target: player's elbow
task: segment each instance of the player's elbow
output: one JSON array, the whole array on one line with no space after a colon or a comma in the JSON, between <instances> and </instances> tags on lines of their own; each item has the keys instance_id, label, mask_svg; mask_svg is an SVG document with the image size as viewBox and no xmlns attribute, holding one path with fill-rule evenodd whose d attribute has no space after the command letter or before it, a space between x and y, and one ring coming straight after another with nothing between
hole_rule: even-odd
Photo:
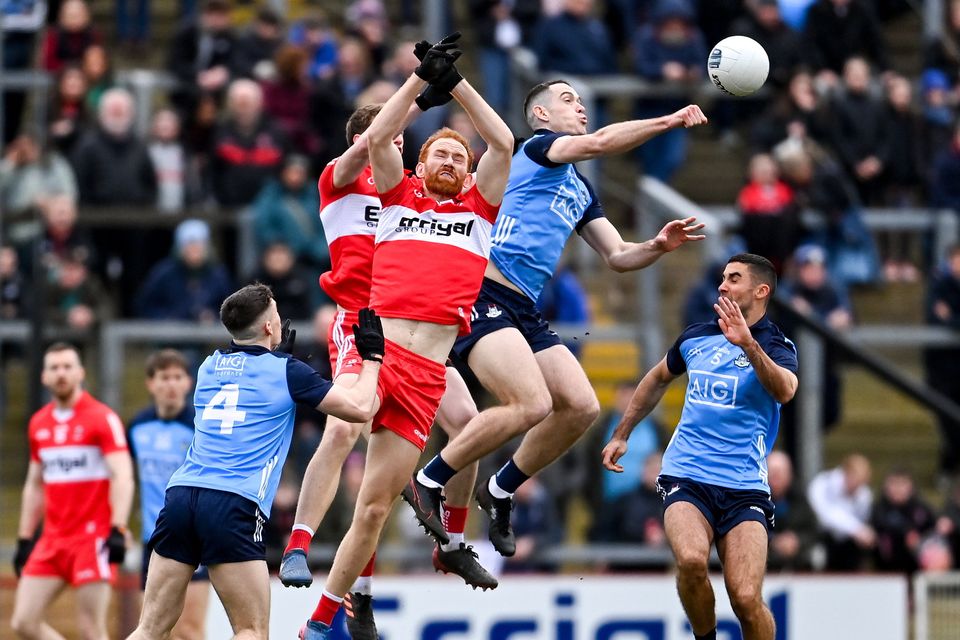
<instances>
[{"instance_id":1,"label":"player's elbow","mask_svg":"<svg viewBox=\"0 0 960 640\"><path fill-rule=\"evenodd\" d=\"M790 381L786 386L779 390L775 396L776 401L781 404L785 404L791 401L795 397L797 389L797 385L796 381Z\"/></svg>"},{"instance_id":2,"label":"player's elbow","mask_svg":"<svg viewBox=\"0 0 960 640\"><path fill-rule=\"evenodd\" d=\"M504 125L501 129L497 131L495 135L491 135L489 140L485 140L489 150L507 155L507 157L511 157L513 153L514 139L512 132Z\"/></svg>"}]
</instances>

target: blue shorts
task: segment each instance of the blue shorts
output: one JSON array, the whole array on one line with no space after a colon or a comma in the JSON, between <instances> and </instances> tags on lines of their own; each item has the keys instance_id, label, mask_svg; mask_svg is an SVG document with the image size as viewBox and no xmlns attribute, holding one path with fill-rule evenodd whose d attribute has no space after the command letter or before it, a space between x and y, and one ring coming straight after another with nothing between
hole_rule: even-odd
<instances>
[{"instance_id":1,"label":"blue shorts","mask_svg":"<svg viewBox=\"0 0 960 640\"><path fill-rule=\"evenodd\" d=\"M764 525L768 533L774 528L774 506L768 494L758 490L737 490L666 475L660 475L657 480L657 490L663 499L664 511L672 504L678 502L691 503L699 509L711 526L717 539L723 537L739 524L746 521L757 521Z\"/></svg>"},{"instance_id":2,"label":"blue shorts","mask_svg":"<svg viewBox=\"0 0 960 640\"><path fill-rule=\"evenodd\" d=\"M145 589L150 558L152 554L153 548L148 540L143 546L141 572L141 590ZM199 565L191 578L191 582L196 581L209 581L209 573L206 565Z\"/></svg>"},{"instance_id":3,"label":"blue shorts","mask_svg":"<svg viewBox=\"0 0 960 640\"><path fill-rule=\"evenodd\" d=\"M533 302L526 296L490 279L484 278L471 314L471 333L457 339L453 349L459 357L465 361L474 345L483 337L496 331L510 327L518 329L530 346L533 354L563 343L558 335L550 329Z\"/></svg>"},{"instance_id":4,"label":"blue shorts","mask_svg":"<svg viewBox=\"0 0 960 640\"><path fill-rule=\"evenodd\" d=\"M148 544L160 555L193 566L241 562L267 559L263 533L266 518L256 503L237 494L213 489L185 486L168 487L165 496L165 503L158 517L155 530Z\"/></svg>"}]
</instances>

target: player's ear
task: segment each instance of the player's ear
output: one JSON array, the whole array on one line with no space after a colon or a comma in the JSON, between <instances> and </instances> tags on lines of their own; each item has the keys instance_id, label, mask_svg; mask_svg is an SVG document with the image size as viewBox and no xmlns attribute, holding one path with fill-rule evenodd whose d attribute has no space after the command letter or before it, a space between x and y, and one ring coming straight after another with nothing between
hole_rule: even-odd
<instances>
[{"instance_id":1,"label":"player's ear","mask_svg":"<svg viewBox=\"0 0 960 640\"><path fill-rule=\"evenodd\" d=\"M545 107L541 105L535 105L532 109L532 113L536 119L545 122L549 121L549 115Z\"/></svg>"},{"instance_id":2,"label":"player's ear","mask_svg":"<svg viewBox=\"0 0 960 640\"><path fill-rule=\"evenodd\" d=\"M418 162L415 168L415 175L420 178L423 178L425 174L425 164L422 162Z\"/></svg>"},{"instance_id":3,"label":"player's ear","mask_svg":"<svg viewBox=\"0 0 960 640\"><path fill-rule=\"evenodd\" d=\"M471 172L472 173L467 173L462 187L462 191L466 191L473 187L476 182L476 174Z\"/></svg>"}]
</instances>

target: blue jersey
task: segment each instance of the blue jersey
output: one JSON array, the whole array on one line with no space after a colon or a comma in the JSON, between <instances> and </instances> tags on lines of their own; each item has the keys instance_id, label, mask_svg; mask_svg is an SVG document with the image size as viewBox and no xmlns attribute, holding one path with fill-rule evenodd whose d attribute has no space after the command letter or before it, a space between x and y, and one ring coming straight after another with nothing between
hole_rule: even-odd
<instances>
[{"instance_id":1,"label":"blue jersey","mask_svg":"<svg viewBox=\"0 0 960 640\"><path fill-rule=\"evenodd\" d=\"M743 351L724 338L718 322L690 325L680 336L668 352L666 358L667 368L675 375L688 373L688 381L681 418L663 456L662 474L689 479L731 489L768 491L766 457L773 447L779 427L780 405L764 388ZM797 369L797 353L795 347L774 324L765 317L749 328L755 339L774 363L795 373Z\"/></svg>"},{"instance_id":2,"label":"blue jersey","mask_svg":"<svg viewBox=\"0 0 960 640\"><path fill-rule=\"evenodd\" d=\"M194 434L194 408L188 405L175 417L168 420L160 418L153 407L141 411L133 420L130 427L128 440L137 465L142 521L142 541L148 541L153 532L159 512L163 506L166 487L172 475L183 463Z\"/></svg>"},{"instance_id":3,"label":"blue jersey","mask_svg":"<svg viewBox=\"0 0 960 640\"><path fill-rule=\"evenodd\" d=\"M604 215L593 188L572 164L551 162L546 155L554 141L565 134L539 130L520 146L512 160L508 182L496 224L492 232L492 245L490 259L503 275L530 299L536 301L553 273L568 238L574 230L579 232L587 223Z\"/></svg>"},{"instance_id":4,"label":"blue jersey","mask_svg":"<svg viewBox=\"0 0 960 640\"><path fill-rule=\"evenodd\" d=\"M194 403L196 409L195 434L184 463L171 478L169 486L193 486L236 493L257 503L264 514L268 517L291 441L296 402L317 406L333 385L303 362L260 346L243 346L232 344L229 349L217 351L207 357L198 372Z\"/></svg>"}]
</instances>

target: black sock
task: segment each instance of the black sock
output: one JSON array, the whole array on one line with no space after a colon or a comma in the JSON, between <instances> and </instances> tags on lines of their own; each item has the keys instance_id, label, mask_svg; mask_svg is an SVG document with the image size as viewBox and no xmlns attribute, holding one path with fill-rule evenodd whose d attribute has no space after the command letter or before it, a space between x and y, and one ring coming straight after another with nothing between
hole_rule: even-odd
<instances>
[{"instance_id":1,"label":"black sock","mask_svg":"<svg viewBox=\"0 0 960 640\"><path fill-rule=\"evenodd\" d=\"M716 627L704 635L698 635L694 634L695 640L717 640L717 631Z\"/></svg>"}]
</instances>

